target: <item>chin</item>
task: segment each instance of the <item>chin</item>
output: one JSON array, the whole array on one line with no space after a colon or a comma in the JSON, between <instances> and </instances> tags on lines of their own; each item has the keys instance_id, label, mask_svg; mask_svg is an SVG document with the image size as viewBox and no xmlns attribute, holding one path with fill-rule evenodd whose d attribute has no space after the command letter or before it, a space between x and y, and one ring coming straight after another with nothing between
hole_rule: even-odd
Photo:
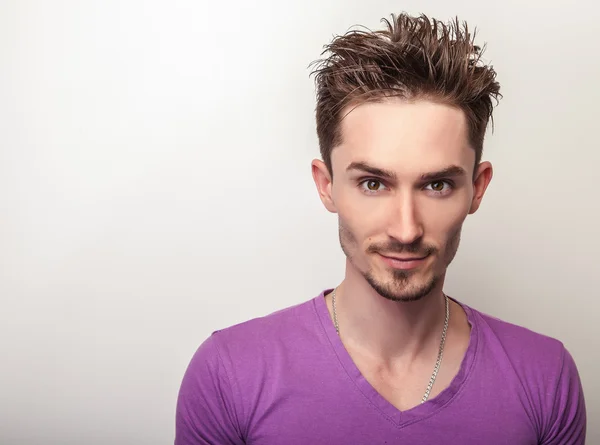
<instances>
[{"instance_id":1,"label":"chin","mask_svg":"<svg viewBox=\"0 0 600 445\"><path fill-rule=\"evenodd\" d=\"M364 275L366 280L377 293L388 300L404 302L418 301L428 296L439 282L439 278L434 276L424 280L423 277L414 276L415 274L401 274L395 273L393 278L385 280L379 280L369 273Z\"/></svg>"}]
</instances>

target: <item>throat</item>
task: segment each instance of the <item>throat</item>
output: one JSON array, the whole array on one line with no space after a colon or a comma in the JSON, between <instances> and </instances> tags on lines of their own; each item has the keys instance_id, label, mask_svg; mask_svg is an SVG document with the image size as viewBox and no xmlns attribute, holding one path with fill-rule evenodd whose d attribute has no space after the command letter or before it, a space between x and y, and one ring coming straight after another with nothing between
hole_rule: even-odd
<instances>
[{"instance_id":1,"label":"throat","mask_svg":"<svg viewBox=\"0 0 600 445\"><path fill-rule=\"evenodd\" d=\"M429 354L429 350L443 351L450 320L450 299L443 294L438 298L418 302L402 303L380 299L376 305L367 305L344 294L340 306L335 288L329 300L330 312L338 335L342 337L343 343L358 351L363 350L365 355L371 355L374 362L382 363L390 369L394 368L392 362L412 363L421 354Z\"/></svg>"},{"instance_id":2,"label":"throat","mask_svg":"<svg viewBox=\"0 0 600 445\"><path fill-rule=\"evenodd\" d=\"M458 374L469 344L470 326L465 313L459 304L444 296L436 316L428 319L426 324L417 322L396 325L396 330L391 333L385 327L389 324L372 325L374 332L367 329L370 325L370 317L376 320L379 315L385 319L390 316L389 311L394 311L394 305L386 306L383 311L368 314L360 311L352 310L352 305L343 300L339 308L335 308L335 295L333 291L327 302L341 342L361 375L381 397L398 410L405 411L418 406L434 398L451 386L453 380ZM396 319L402 321L404 313L396 313ZM401 305L402 310L407 306Z\"/></svg>"}]
</instances>

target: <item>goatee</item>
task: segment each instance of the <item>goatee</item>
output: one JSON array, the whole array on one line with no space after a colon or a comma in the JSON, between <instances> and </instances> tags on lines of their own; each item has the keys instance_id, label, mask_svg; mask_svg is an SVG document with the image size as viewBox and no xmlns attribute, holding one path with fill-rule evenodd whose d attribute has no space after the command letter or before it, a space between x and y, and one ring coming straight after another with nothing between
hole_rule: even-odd
<instances>
[{"instance_id":1,"label":"goatee","mask_svg":"<svg viewBox=\"0 0 600 445\"><path fill-rule=\"evenodd\" d=\"M444 274L437 274L419 286L411 285L411 276L417 272L393 269L390 271L391 279L388 283L376 279L372 270L362 271L357 265L353 254L359 246L356 238L352 231L339 220L339 235L341 247L347 258L363 276L372 288L381 296L391 301L404 302L418 301L430 294L439 283ZM395 254L408 253L422 257L438 254L438 250L433 246L424 244L421 237L414 242L409 244L402 243L395 239L391 239L387 244L371 244L366 250L366 254ZM450 234L443 252L444 272L455 256L459 247L462 224Z\"/></svg>"}]
</instances>

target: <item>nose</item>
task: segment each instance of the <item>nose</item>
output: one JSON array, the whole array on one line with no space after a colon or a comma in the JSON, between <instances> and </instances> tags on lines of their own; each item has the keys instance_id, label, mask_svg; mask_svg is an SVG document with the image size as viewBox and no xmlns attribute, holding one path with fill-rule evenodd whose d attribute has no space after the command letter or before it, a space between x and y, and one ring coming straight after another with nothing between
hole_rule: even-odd
<instances>
[{"instance_id":1,"label":"nose","mask_svg":"<svg viewBox=\"0 0 600 445\"><path fill-rule=\"evenodd\" d=\"M417 206L415 198L408 190L401 194L403 195L394 197L388 228L388 235L393 238L404 244L411 244L415 242L423 236L424 230Z\"/></svg>"}]
</instances>

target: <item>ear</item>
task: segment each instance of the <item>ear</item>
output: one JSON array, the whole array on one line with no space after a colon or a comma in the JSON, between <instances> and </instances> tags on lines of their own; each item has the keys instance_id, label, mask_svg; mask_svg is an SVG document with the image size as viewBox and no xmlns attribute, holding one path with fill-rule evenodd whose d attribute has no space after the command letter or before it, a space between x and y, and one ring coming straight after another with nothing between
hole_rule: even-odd
<instances>
[{"instance_id":1,"label":"ear","mask_svg":"<svg viewBox=\"0 0 600 445\"><path fill-rule=\"evenodd\" d=\"M474 194L472 200L470 209L469 214L475 213L478 209L480 205L486 190L491 180L493 175L493 171L492 164L486 161L479 164L476 171L474 178Z\"/></svg>"},{"instance_id":2,"label":"ear","mask_svg":"<svg viewBox=\"0 0 600 445\"><path fill-rule=\"evenodd\" d=\"M312 174L320 198L327 210L333 213L337 212L335 205L332 198L332 178L324 162L318 159L314 159L311 164Z\"/></svg>"}]
</instances>

